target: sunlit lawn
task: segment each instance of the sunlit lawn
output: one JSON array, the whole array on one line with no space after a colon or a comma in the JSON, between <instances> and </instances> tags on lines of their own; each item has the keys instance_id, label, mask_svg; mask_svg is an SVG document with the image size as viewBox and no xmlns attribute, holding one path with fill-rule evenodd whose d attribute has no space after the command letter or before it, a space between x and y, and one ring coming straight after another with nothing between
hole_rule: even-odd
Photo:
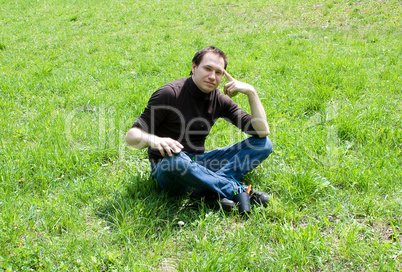
<instances>
[{"instance_id":1,"label":"sunlit lawn","mask_svg":"<svg viewBox=\"0 0 402 272\"><path fill-rule=\"evenodd\" d=\"M98 1L10 1L0 0L0 73L1 159L0 210L0 271L275 271L286 270L309 271L396 271L402 269L402 191L401 88L402 84L401 1L230 1ZM270 192L273 198L268 208L254 207L250 218L239 217L237 211L225 212L208 208L202 202L193 203L186 197L172 198L159 191L151 179L146 150L133 150L125 146L124 135L143 110L151 94L162 84L189 75L193 53L211 43L219 47L229 56L228 72L238 79L255 85L263 101L271 129L275 152L259 168L245 177L244 182L252 184L254 188ZM230 144L247 137L223 121L218 121L207 143L208 149ZM236 95L235 102L247 109L247 99ZM186 223L181 228L178 221Z\"/></svg>"}]
</instances>

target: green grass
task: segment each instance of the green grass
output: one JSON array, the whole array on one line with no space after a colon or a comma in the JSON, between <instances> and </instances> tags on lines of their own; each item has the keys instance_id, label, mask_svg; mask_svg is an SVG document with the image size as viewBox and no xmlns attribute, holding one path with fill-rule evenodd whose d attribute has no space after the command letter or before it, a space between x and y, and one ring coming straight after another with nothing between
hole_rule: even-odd
<instances>
[{"instance_id":1,"label":"green grass","mask_svg":"<svg viewBox=\"0 0 402 272\"><path fill-rule=\"evenodd\" d=\"M402 269L402 157L401 88L402 84L401 1L256 1L138 1L134 0L108 1L0 1L0 163L0 271L314 271L396 271ZM267 112L275 152L256 170L244 178L256 188L272 193L273 199L268 208L256 207L248 220L235 213L208 209L204 204L189 207L187 197L171 198L158 191L151 178L145 150L134 150L125 146L124 135L145 106L151 93L164 83L189 75L193 55L197 50L211 44L221 47L229 57L228 72L240 80L253 84L258 90ZM208 149L233 143L247 137L223 121L217 123L207 143ZM235 101L247 110L247 99L237 95ZM182 228L177 225L178 220L186 223Z\"/></svg>"}]
</instances>

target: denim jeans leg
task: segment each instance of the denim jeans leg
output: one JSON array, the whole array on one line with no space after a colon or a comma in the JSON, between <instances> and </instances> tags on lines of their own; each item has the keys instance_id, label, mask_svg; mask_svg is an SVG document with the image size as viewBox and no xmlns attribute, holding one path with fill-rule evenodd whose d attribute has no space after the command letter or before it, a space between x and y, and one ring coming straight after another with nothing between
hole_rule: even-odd
<instances>
[{"instance_id":1,"label":"denim jeans leg","mask_svg":"<svg viewBox=\"0 0 402 272\"><path fill-rule=\"evenodd\" d=\"M233 177L237 180L239 180L248 172L260 165L272 152L273 148L272 143L268 137L259 138L255 137L251 137L227 147L216 149L205 153L196 157L196 162L202 165L210 170L216 172L219 176Z\"/></svg>"},{"instance_id":2,"label":"denim jeans leg","mask_svg":"<svg viewBox=\"0 0 402 272\"><path fill-rule=\"evenodd\" d=\"M160 188L174 194L182 194L190 190L192 187L197 188L206 189L217 193L229 199L233 199L233 192L239 192L239 186L233 178L239 180L248 172L256 167L272 153L272 144L268 137L261 138L251 137L240 142L230 146L213 150L200 155L196 155L193 161L190 156L183 152L176 154L171 157L166 156L163 160L154 166L152 175L158 182Z\"/></svg>"},{"instance_id":3,"label":"denim jeans leg","mask_svg":"<svg viewBox=\"0 0 402 272\"><path fill-rule=\"evenodd\" d=\"M229 199L233 198L233 191L238 191L239 186L237 184L234 180L225 176L222 176L208 169L192 160L185 152L179 152L181 153L175 154L171 157L167 156L160 162L155 165L153 171L152 175L157 181L160 188L167 191L172 194L178 195L189 191L191 187L205 189L213 191Z\"/></svg>"}]
</instances>

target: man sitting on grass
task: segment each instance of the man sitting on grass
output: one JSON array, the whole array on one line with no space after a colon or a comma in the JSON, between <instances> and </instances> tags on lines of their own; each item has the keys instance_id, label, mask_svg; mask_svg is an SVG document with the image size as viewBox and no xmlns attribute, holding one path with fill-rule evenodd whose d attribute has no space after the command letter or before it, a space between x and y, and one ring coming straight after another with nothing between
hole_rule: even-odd
<instances>
[{"instance_id":1,"label":"man sitting on grass","mask_svg":"<svg viewBox=\"0 0 402 272\"><path fill-rule=\"evenodd\" d=\"M203 197L207 203L229 209L235 206L233 199L234 195L243 191L245 187L240 181L245 174L256 167L272 153L272 143L268 137L269 129L264 108L254 87L248 84L236 80L226 72L227 58L223 51L213 46L209 46L199 51L194 55L190 77L176 80L163 86L153 93L144 111L128 132L125 138L127 144L136 148L147 148L153 176L161 189L175 195L187 193L194 188L193 197ZM205 152L205 140L216 120L221 117L230 122L252 137L229 146ZM251 114L245 113L231 98L240 92L248 97ZM250 195L251 202L266 205L269 197L267 193L251 190ZM217 89L224 75L230 80L224 87L224 95Z\"/></svg>"}]
</instances>

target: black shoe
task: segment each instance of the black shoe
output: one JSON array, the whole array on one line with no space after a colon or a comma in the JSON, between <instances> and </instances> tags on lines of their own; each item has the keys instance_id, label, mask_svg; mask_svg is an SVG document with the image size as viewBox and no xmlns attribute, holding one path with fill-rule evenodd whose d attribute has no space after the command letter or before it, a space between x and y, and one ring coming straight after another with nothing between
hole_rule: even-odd
<instances>
[{"instance_id":1,"label":"black shoe","mask_svg":"<svg viewBox=\"0 0 402 272\"><path fill-rule=\"evenodd\" d=\"M270 195L267 193L259 191L254 191L256 190L251 189L250 194L250 202L254 204L259 204L265 206L263 207L267 207L269 203L269 201Z\"/></svg>"},{"instance_id":2,"label":"black shoe","mask_svg":"<svg viewBox=\"0 0 402 272\"><path fill-rule=\"evenodd\" d=\"M251 189L249 193L250 195L250 200L251 204L257 204L262 205L265 207L267 207L269 203L269 199L271 196L267 193L259 191L257 191L253 189ZM241 183L244 188L247 188L248 186L247 184Z\"/></svg>"},{"instance_id":3,"label":"black shoe","mask_svg":"<svg viewBox=\"0 0 402 272\"><path fill-rule=\"evenodd\" d=\"M223 198L205 198L204 201L209 207L219 209L221 206L223 210L230 211L234 208L236 207L236 205L234 201L221 197Z\"/></svg>"},{"instance_id":4,"label":"black shoe","mask_svg":"<svg viewBox=\"0 0 402 272\"><path fill-rule=\"evenodd\" d=\"M190 194L190 198L198 200L203 199L204 199L204 203L206 204L210 207L219 209L221 206L223 210L229 211L233 209L236 205L234 201L228 199L221 196L217 193L207 190L200 189L196 189Z\"/></svg>"}]
</instances>

